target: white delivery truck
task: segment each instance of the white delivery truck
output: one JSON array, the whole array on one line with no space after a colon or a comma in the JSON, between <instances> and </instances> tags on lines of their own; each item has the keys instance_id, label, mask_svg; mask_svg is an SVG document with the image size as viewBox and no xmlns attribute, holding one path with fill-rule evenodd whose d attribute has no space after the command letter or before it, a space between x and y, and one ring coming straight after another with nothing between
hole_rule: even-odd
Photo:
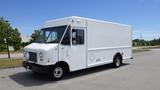
<instances>
[{"instance_id":1,"label":"white delivery truck","mask_svg":"<svg viewBox=\"0 0 160 90\"><path fill-rule=\"evenodd\" d=\"M85 18L75 16L71 16L71 17L62 18L60 19L52 20L45 22L45 23L36 42L24 47L24 59L23 66L28 69L29 69L34 72L49 72L52 78L59 79L66 73L78 70L92 67L107 64L112 62L115 67L119 67L122 63L122 60L132 58L132 27L128 25L121 24L104 21L97 20Z\"/></svg>"}]
</instances>

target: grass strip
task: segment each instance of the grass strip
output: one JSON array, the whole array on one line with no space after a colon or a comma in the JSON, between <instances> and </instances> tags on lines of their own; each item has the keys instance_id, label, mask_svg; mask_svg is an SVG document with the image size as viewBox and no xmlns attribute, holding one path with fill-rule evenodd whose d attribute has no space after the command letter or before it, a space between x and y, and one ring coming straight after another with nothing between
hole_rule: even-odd
<instances>
[{"instance_id":1,"label":"grass strip","mask_svg":"<svg viewBox=\"0 0 160 90\"><path fill-rule=\"evenodd\" d=\"M20 59L0 59L0 69L5 68L10 68L22 66L22 59L18 58Z\"/></svg>"}]
</instances>

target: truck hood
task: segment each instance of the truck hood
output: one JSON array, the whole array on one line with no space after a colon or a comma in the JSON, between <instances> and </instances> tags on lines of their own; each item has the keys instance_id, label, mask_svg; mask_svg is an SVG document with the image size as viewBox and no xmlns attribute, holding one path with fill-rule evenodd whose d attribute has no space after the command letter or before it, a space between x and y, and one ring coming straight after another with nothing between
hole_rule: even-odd
<instances>
[{"instance_id":1,"label":"truck hood","mask_svg":"<svg viewBox=\"0 0 160 90\"><path fill-rule=\"evenodd\" d=\"M34 50L38 51L36 50L41 51L47 51L57 47L59 45L57 44L53 43L55 44L51 43L53 44L50 44L46 43L48 44L44 43L33 43L31 44L30 44L25 47L24 46L24 50L32 50L30 51Z\"/></svg>"}]
</instances>

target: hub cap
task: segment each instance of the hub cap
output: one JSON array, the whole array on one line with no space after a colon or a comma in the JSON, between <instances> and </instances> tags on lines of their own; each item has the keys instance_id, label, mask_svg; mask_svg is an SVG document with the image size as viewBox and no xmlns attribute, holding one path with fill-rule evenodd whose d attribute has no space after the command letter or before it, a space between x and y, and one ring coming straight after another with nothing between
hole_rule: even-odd
<instances>
[{"instance_id":1,"label":"hub cap","mask_svg":"<svg viewBox=\"0 0 160 90\"><path fill-rule=\"evenodd\" d=\"M117 58L116 61L116 66L120 66L120 62L121 63L119 58Z\"/></svg>"},{"instance_id":2,"label":"hub cap","mask_svg":"<svg viewBox=\"0 0 160 90\"><path fill-rule=\"evenodd\" d=\"M56 67L54 70L54 77L57 78L58 78L62 77L63 73L63 69L60 67Z\"/></svg>"}]
</instances>

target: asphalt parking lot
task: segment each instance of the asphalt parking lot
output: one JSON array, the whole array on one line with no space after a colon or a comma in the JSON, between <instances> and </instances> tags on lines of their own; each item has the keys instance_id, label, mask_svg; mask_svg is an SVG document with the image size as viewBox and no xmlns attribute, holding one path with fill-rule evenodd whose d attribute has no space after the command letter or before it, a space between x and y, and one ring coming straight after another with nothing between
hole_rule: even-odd
<instances>
[{"instance_id":1,"label":"asphalt parking lot","mask_svg":"<svg viewBox=\"0 0 160 90\"><path fill-rule=\"evenodd\" d=\"M132 60L125 60L123 66L119 68L115 69L111 68L111 65L106 65L89 69L79 71L75 72L69 74L61 80L59 81L54 81L50 80L47 76L41 75L36 75L29 71L27 71L23 68L22 67L9 69L1 69L0 72L0 90L160 90L160 49L155 49L157 50L152 50L147 52L139 53L134 54L134 59Z\"/></svg>"}]
</instances>

